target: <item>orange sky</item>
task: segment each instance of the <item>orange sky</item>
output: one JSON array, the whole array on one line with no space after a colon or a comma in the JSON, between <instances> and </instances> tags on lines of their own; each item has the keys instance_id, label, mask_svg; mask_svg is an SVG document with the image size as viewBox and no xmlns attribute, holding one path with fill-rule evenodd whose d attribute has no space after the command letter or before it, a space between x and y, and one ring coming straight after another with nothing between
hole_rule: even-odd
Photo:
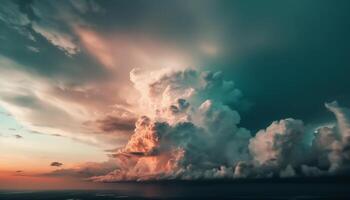
<instances>
[{"instance_id":1,"label":"orange sky","mask_svg":"<svg viewBox=\"0 0 350 200\"><path fill-rule=\"evenodd\" d=\"M4 190L8 189L13 190L19 189L20 190L55 190L68 189L66 188L73 189L104 189L109 186L101 183L95 183L78 179L71 178L65 177L55 177L33 176L27 176L17 175L13 172L4 171L0 171L0 188Z\"/></svg>"}]
</instances>

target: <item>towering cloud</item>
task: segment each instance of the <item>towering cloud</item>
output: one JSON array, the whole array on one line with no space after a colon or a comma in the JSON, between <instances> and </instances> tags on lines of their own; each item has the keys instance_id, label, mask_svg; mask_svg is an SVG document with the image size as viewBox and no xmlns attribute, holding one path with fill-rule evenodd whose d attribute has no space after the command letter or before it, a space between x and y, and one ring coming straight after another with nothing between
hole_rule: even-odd
<instances>
[{"instance_id":1,"label":"towering cloud","mask_svg":"<svg viewBox=\"0 0 350 200\"><path fill-rule=\"evenodd\" d=\"M239 127L240 119L239 113L232 108L240 103L242 94L235 86L232 81L225 81L221 72L201 72L191 69L172 71L145 72L136 68L130 73L131 80L140 94L138 111L141 117L136 121L134 132L124 147L114 150L108 163L113 163L112 168L108 164L108 169L101 165L96 164L99 173L91 171L89 179L96 181L108 182L132 180L187 179L239 178L254 177L273 177L314 176L346 172L350 157L349 150L349 110L341 107L335 102L326 104L327 108L336 115L338 124L333 127L322 127L316 130L312 138L312 142L308 139L312 133L307 132L302 121L290 118L275 121L265 129L258 131L253 137L248 129ZM99 121L106 129L132 129L132 125L122 125L114 122L113 118L108 118L103 121Z\"/></svg>"},{"instance_id":2,"label":"towering cloud","mask_svg":"<svg viewBox=\"0 0 350 200\"><path fill-rule=\"evenodd\" d=\"M340 107L336 101L331 103L326 103L325 105L335 116L337 120L337 127L331 128L325 127L318 129L316 137L314 141L313 146L316 151L316 154L321 165L329 167L330 172L336 173L337 172L346 172L346 169L349 169L350 153L350 123L349 119L350 110L346 108Z\"/></svg>"},{"instance_id":3,"label":"towering cloud","mask_svg":"<svg viewBox=\"0 0 350 200\"><path fill-rule=\"evenodd\" d=\"M94 177L93 180L108 181L178 178L188 179L197 178L225 177L229 174L233 175L233 166L240 161L249 160L248 144L251 136L248 130L237 126L241 119L238 112L230 108L227 104L235 104L240 100L241 92L235 87L233 82L223 80L222 73L200 72L193 70L187 70L171 72L164 72L150 75L139 70L132 70L131 79L141 95L140 102L141 108L146 109L148 116L142 116L136 123L135 131L126 145L114 155L115 159L122 163L119 168L105 176Z\"/></svg>"},{"instance_id":4,"label":"towering cloud","mask_svg":"<svg viewBox=\"0 0 350 200\"><path fill-rule=\"evenodd\" d=\"M254 160L258 162L258 164L263 165L269 165L277 167L285 166L289 164L295 164L302 157L303 146L304 126L302 121L298 120L290 119L286 119L284 120L276 121L271 124L266 130L261 130L257 133L255 137L250 140L249 148Z\"/></svg>"}]
</instances>

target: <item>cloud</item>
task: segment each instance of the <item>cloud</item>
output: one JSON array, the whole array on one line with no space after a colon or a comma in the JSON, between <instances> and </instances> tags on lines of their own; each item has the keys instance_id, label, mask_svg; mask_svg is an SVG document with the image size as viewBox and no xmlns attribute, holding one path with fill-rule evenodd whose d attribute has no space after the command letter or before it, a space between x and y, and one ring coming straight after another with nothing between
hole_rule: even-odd
<instances>
[{"instance_id":1,"label":"cloud","mask_svg":"<svg viewBox=\"0 0 350 200\"><path fill-rule=\"evenodd\" d=\"M39 48L31 46L27 46L28 50L29 50L35 53L39 53L40 52Z\"/></svg>"},{"instance_id":2,"label":"cloud","mask_svg":"<svg viewBox=\"0 0 350 200\"><path fill-rule=\"evenodd\" d=\"M53 162L49 165L55 167L59 167L63 165L63 163L58 162L54 161L56 162Z\"/></svg>"},{"instance_id":3,"label":"cloud","mask_svg":"<svg viewBox=\"0 0 350 200\"><path fill-rule=\"evenodd\" d=\"M76 84L70 84L58 79L52 79L21 70L22 65L8 58L0 56L0 64L2 72L0 82L4 87L0 88L0 103L3 108L14 116L18 122L22 124L26 129L50 135L59 135L94 145L107 145L107 148L113 148L117 142L121 143L125 142L127 136L126 132L130 132L133 126L132 121L136 116L130 108L132 106L123 99L120 98L117 92L119 88L113 85L117 83L108 80L100 82L91 82ZM94 132L102 132L106 133L107 129L115 134L107 135L93 134ZM119 122L116 116L121 116ZM95 122L90 124L86 122Z\"/></svg>"},{"instance_id":4,"label":"cloud","mask_svg":"<svg viewBox=\"0 0 350 200\"><path fill-rule=\"evenodd\" d=\"M28 74L16 72L11 70L7 72L6 68L3 68L3 77L1 82L7 87L0 90L0 99L1 103L7 110L13 114L19 119L29 119L24 121L30 122L29 126L56 127L64 124L65 127L76 126L68 120L74 121L72 116L59 106L49 102L50 101L45 100L48 94L45 92L46 88L45 84L45 80L41 79L38 77L28 76ZM20 82L14 82L8 81L4 74L9 75L11 77L16 76L16 79ZM24 87L22 86L27 83L30 84L30 87ZM67 120L63 120L61 116L66 116Z\"/></svg>"},{"instance_id":5,"label":"cloud","mask_svg":"<svg viewBox=\"0 0 350 200\"><path fill-rule=\"evenodd\" d=\"M20 34L35 40L32 34L27 30L26 26L30 23L30 19L25 14L21 13L17 5L13 2L9 1L5 1L0 8L0 21L1 21L20 33Z\"/></svg>"},{"instance_id":6,"label":"cloud","mask_svg":"<svg viewBox=\"0 0 350 200\"><path fill-rule=\"evenodd\" d=\"M127 131L133 131L135 127L135 122L136 120L132 118L124 118L112 116L107 116L103 119L97 120L96 123L97 123L99 128L104 132Z\"/></svg>"},{"instance_id":7,"label":"cloud","mask_svg":"<svg viewBox=\"0 0 350 200\"><path fill-rule=\"evenodd\" d=\"M249 159L248 144L251 136L249 131L243 128L236 127L240 120L239 113L226 105L239 101L241 94L234 86L233 82L223 80L221 73L201 72L194 70L182 70L184 71L164 72L155 76L151 76L135 71L131 71L131 79L141 94L140 104L149 109L148 116L143 116L138 119L134 133L130 138L125 147L118 150L113 157L119 163L119 167L105 176L92 177L91 180L102 181L137 180L179 178L183 179L202 178L221 178L230 176L229 172L233 177L233 167L237 162Z\"/></svg>"},{"instance_id":8,"label":"cloud","mask_svg":"<svg viewBox=\"0 0 350 200\"><path fill-rule=\"evenodd\" d=\"M306 132L302 121L289 118L273 122L269 127L254 134L239 125L241 117L234 108L242 102L242 92L236 88L234 82L225 80L222 73L196 70L192 69L178 70L163 69L155 72L136 69L131 71L130 79L138 94L134 96L139 100L131 104L123 103L118 96L114 96L109 83L81 86L68 86L54 83L44 78L10 68L19 64L2 57L0 60L3 67L2 84L6 86L0 90L0 103L14 116L33 131L70 137L94 144L103 144L105 149L119 147L110 154L110 160L107 165L100 163L68 169L60 169L47 175L69 175L87 178L96 181L107 181L169 179L186 179L223 178L312 176L330 174L347 173L349 160L348 145L349 126L348 109L341 107L336 103L325 104L327 108L335 114L338 123L336 127L322 127L316 131L311 143L305 140L313 133ZM112 132L116 134L90 134L95 132L104 133ZM106 88L102 93L97 88Z\"/></svg>"},{"instance_id":9,"label":"cloud","mask_svg":"<svg viewBox=\"0 0 350 200\"><path fill-rule=\"evenodd\" d=\"M44 37L55 46L66 53L66 54L71 56L72 55L77 54L80 50L76 43L75 45L74 39L73 37L67 34L61 32L52 28L47 27L39 25L35 23L34 22L32 27L36 32Z\"/></svg>"},{"instance_id":10,"label":"cloud","mask_svg":"<svg viewBox=\"0 0 350 200\"><path fill-rule=\"evenodd\" d=\"M74 168L61 168L48 173L42 174L39 175L41 176L45 176L64 177L66 176L71 177L88 178L94 176L102 175L107 173L111 171L117 167L116 163L111 161L107 161L105 162L97 163L93 162L89 162L79 165Z\"/></svg>"},{"instance_id":11,"label":"cloud","mask_svg":"<svg viewBox=\"0 0 350 200\"><path fill-rule=\"evenodd\" d=\"M335 116L337 120L338 126L339 131L343 141L347 143L350 139L350 109L346 108L340 107L336 101L333 102L325 104L326 108L332 112Z\"/></svg>"},{"instance_id":12,"label":"cloud","mask_svg":"<svg viewBox=\"0 0 350 200\"><path fill-rule=\"evenodd\" d=\"M290 118L275 121L265 129L258 131L253 137L247 129L239 127L240 115L227 104L238 104L242 95L234 86L233 82L223 80L221 73L203 72L191 70L163 71L154 73L150 77L149 72L131 71L131 79L141 95L139 105L146 109L147 116L142 116L136 121L134 132L124 147L113 149L110 153L110 162L115 165L106 171L86 178L93 181L112 182L130 180L142 181L146 180L183 179L189 180L198 179L237 178L316 176L344 173L348 166L347 141L348 121L346 108L340 107L335 103L325 105L337 116L338 126L333 128L322 127L316 131L310 143L310 133L306 130L302 121Z\"/></svg>"},{"instance_id":13,"label":"cloud","mask_svg":"<svg viewBox=\"0 0 350 200\"><path fill-rule=\"evenodd\" d=\"M132 124L124 124L128 119L135 119L144 114L138 108L137 101L139 96L129 79L128 73L132 67L145 67L150 69L171 68L182 68L192 63L188 52L183 51L176 45L151 34L139 34L138 30L127 34L121 30L114 30L112 35L100 28L99 17L107 17L102 15L106 5L102 3L93 1L84 1L44 2L36 1L16 2L6 1L0 7L1 26L5 30L2 36L5 40L0 51L2 55L0 59L2 73L1 78L7 89L3 88L0 92L0 104L7 110L22 124L29 129L49 134L57 134L82 140L97 145L104 145L108 142L111 149L115 143L123 144L127 138L126 132L130 133L132 129ZM128 115L122 125L107 119L107 115L114 117L120 115ZM113 125L113 133L106 136L90 133L110 131ZM98 122L87 126L88 122ZM90 19L96 17L96 21ZM123 25L125 29L129 25Z\"/></svg>"},{"instance_id":14,"label":"cloud","mask_svg":"<svg viewBox=\"0 0 350 200\"><path fill-rule=\"evenodd\" d=\"M325 127L318 129L317 133L313 146L316 151L318 158L319 162L323 165L329 166L329 171L335 173L343 173L347 171L346 169L349 169L350 159L350 148L349 150L350 142L350 119L349 117L350 111L348 108L340 107L336 101L325 104L326 108L334 114L337 120L337 125L335 128L331 128Z\"/></svg>"},{"instance_id":15,"label":"cloud","mask_svg":"<svg viewBox=\"0 0 350 200\"><path fill-rule=\"evenodd\" d=\"M199 70L182 70L188 66L196 66L198 59L206 66L215 62L214 57L220 58L220 64L227 65L233 54L248 58L233 57L242 64L251 66L243 60L260 61L249 55L260 51L280 46L284 42L272 40L274 34L284 29L279 26L257 28L249 25L236 30L233 25L237 22L223 20L211 11L214 6L220 8L224 5L206 2L198 4L191 2L186 8L177 3L160 3L120 4L113 6L109 2L81 1L4 1L0 7L1 40L2 44L0 62L1 72L0 104L14 116L18 122L32 130L52 135L59 135L117 150L112 152L111 159L117 166L96 174L88 172L96 180L107 181L173 178L193 179L197 178L293 176L339 173L346 168L349 159L348 146L349 134L348 111L335 103L325 104L335 115L339 123L334 127L320 127L310 141L306 141L305 137L311 135L300 120L287 118L279 120L255 134L240 126L241 116L238 112L243 95L233 82L224 80L225 74L218 72L203 72ZM239 24L248 24L239 18L241 13L227 9ZM264 84L256 84L253 88L263 91L263 97L268 97L265 92L277 91L275 87L264 90L258 88ZM150 13L165 9L167 14L156 19ZM184 23L175 23L172 16L185 17ZM250 68L247 74L258 83L260 78L267 80L265 76L250 76ZM133 67L142 67L150 70L132 69L130 80L127 75ZM236 74L243 77L245 70L238 70ZM278 79L270 79L273 86L281 76L274 76ZM260 116L267 121L273 114ZM126 17L130 11L136 11L136 15ZM271 67L272 73L284 72ZM261 110L253 110L254 116L258 116ZM281 101L279 105L273 104L277 109L285 103ZM114 11L102 16L105 11ZM243 8L240 3L235 8ZM112 27L110 18L116 25ZM265 108L270 114L275 112Z\"/></svg>"},{"instance_id":16,"label":"cloud","mask_svg":"<svg viewBox=\"0 0 350 200\"><path fill-rule=\"evenodd\" d=\"M62 135L55 133L57 134L53 133L52 134L50 133L43 133L36 131L30 130L29 132L32 134L45 135L49 135L57 137L61 137Z\"/></svg>"},{"instance_id":17,"label":"cloud","mask_svg":"<svg viewBox=\"0 0 350 200\"><path fill-rule=\"evenodd\" d=\"M279 176L283 177L288 176L314 176L335 175L348 174L350 153L348 149L349 143L348 137L349 125L349 109L339 106L336 101L331 103L326 103L325 107L334 114L337 120L337 125L332 127L326 126L320 127L315 130L311 143L307 138L310 133L306 132L301 121L299 120L288 119L275 122L265 130L259 131L255 137L251 139L249 146L253 157L258 163L254 168L254 173L258 172L260 176L265 177L271 175Z\"/></svg>"},{"instance_id":18,"label":"cloud","mask_svg":"<svg viewBox=\"0 0 350 200\"><path fill-rule=\"evenodd\" d=\"M65 52L69 55L75 54L78 50L78 48L72 41L69 35L59 32L57 28L53 28L58 24L53 20L51 20L49 16L46 16L46 13L38 10L38 7L41 7L40 3L34 3L29 1L16 3L8 1L2 8L3 8L0 13L0 19L8 25L13 28L17 30L22 34L35 41L36 40L31 31L31 30L45 38L55 46L59 48Z\"/></svg>"},{"instance_id":19,"label":"cloud","mask_svg":"<svg viewBox=\"0 0 350 200\"><path fill-rule=\"evenodd\" d=\"M266 130L261 130L250 140L249 147L250 152L254 160L258 162L258 164L263 165L270 165L278 167L285 167L289 164L297 164L298 159L302 158L303 152L304 147L303 146L304 126L302 121L298 120L290 119L286 119L284 120L276 121L271 124Z\"/></svg>"},{"instance_id":20,"label":"cloud","mask_svg":"<svg viewBox=\"0 0 350 200\"><path fill-rule=\"evenodd\" d=\"M80 46L77 41L77 37L74 33L74 26L80 26L87 25L87 23L84 19L84 15L91 13L98 13L104 11L98 4L98 3L92 0L88 1L77 1L51 2L30 1L20 2L14 2L8 1L4 3L0 9L0 19L9 26L34 41L36 41L38 36L45 38L46 40L69 56L72 56L80 52ZM31 51L38 52L37 49L30 48Z\"/></svg>"},{"instance_id":21,"label":"cloud","mask_svg":"<svg viewBox=\"0 0 350 200\"><path fill-rule=\"evenodd\" d=\"M24 137L18 134L16 134L13 136L17 139L20 139Z\"/></svg>"}]
</instances>

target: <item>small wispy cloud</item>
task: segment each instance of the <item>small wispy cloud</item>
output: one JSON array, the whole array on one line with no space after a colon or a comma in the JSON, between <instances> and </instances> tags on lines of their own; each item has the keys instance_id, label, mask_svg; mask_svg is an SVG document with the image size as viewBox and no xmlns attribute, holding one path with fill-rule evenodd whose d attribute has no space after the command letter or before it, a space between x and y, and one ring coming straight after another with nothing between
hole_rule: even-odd
<instances>
[{"instance_id":1,"label":"small wispy cloud","mask_svg":"<svg viewBox=\"0 0 350 200\"><path fill-rule=\"evenodd\" d=\"M38 53L40 52L39 48L31 46L27 46L27 49L33 52Z\"/></svg>"},{"instance_id":2,"label":"small wispy cloud","mask_svg":"<svg viewBox=\"0 0 350 200\"><path fill-rule=\"evenodd\" d=\"M16 134L13 136L17 139L20 139L24 137L18 134Z\"/></svg>"},{"instance_id":3,"label":"small wispy cloud","mask_svg":"<svg viewBox=\"0 0 350 200\"><path fill-rule=\"evenodd\" d=\"M54 163L53 161L50 165L50 166L55 167L59 167L63 165L64 164L56 161Z\"/></svg>"}]
</instances>

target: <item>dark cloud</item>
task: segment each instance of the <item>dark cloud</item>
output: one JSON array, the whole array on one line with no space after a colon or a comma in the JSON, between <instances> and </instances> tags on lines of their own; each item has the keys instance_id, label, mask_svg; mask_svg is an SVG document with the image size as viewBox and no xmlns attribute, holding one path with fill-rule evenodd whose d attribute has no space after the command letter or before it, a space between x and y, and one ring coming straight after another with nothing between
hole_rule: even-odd
<instances>
[{"instance_id":1,"label":"dark cloud","mask_svg":"<svg viewBox=\"0 0 350 200\"><path fill-rule=\"evenodd\" d=\"M45 176L62 177L81 177L88 177L93 174L89 173L81 172L74 169L57 169L59 170L55 170L49 173L41 174L41 175Z\"/></svg>"},{"instance_id":2,"label":"dark cloud","mask_svg":"<svg viewBox=\"0 0 350 200\"><path fill-rule=\"evenodd\" d=\"M112 149L108 149L104 150L106 152L110 153L114 153L120 150L120 148L116 148Z\"/></svg>"},{"instance_id":3,"label":"dark cloud","mask_svg":"<svg viewBox=\"0 0 350 200\"><path fill-rule=\"evenodd\" d=\"M55 167L59 167L63 165L63 163L58 162L54 161L56 162L53 162L49 165Z\"/></svg>"},{"instance_id":4,"label":"dark cloud","mask_svg":"<svg viewBox=\"0 0 350 200\"><path fill-rule=\"evenodd\" d=\"M17 139L20 139L24 137L18 134L16 134L13 136Z\"/></svg>"},{"instance_id":5,"label":"dark cloud","mask_svg":"<svg viewBox=\"0 0 350 200\"><path fill-rule=\"evenodd\" d=\"M72 13L72 7L68 1L56 2L56 3L25 1L4 1L4 4L0 6L0 36L5 39L1 40L0 54L12 59L21 64L22 70L26 70L33 73L37 73L43 76L59 79L60 81L65 80L72 83L78 84L92 78L96 81L100 75L103 77L104 72L98 63L85 54L76 55L74 58L67 56L67 51L73 53L75 48L78 48L77 37L73 42L74 31L70 28L69 21L65 21L62 16L58 16L57 12L67 6L71 8L64 12L68 16L72 17L71 21L75 21L74 13ZM83 76L76 76L82 73L86 74ZM46 65L52 66L47 69ZM35 13L39 11L40 15ZM59 17L51 17L55 15Z\"/></svg>"},{"instance_id":6,"label":"dark cloud","mask_svg":"<svg viewBox=\"0 0 350 200\"><path fill-rule=\"evenodd\" d=\"M99 163L91 162L85 163L75 168L59 169L53 171L49 173L41 174L43 176L51 176L62 177L62 176L86 178L105 174L112 170L116 168L117 166L115 162L111 160L108 161Z\"/></svg>"},{"instance_id":7,"label":"dark cloud","mask_svg":"<svg viewBox=\"0 0 350 200\"><path fill-rule=\"evenodd\" d=\"M110 132L123 131L127 131L129 132L134 130L135 129L135 125L136 119L123 118L119 117L111 116L107 116L106 118L99 120L96 121L97 124L100 130L104 132Z\"/></svg>"},{"instance_id":8,"label":"dark cloud","mask_svg":"<svg viewBox=\"0 0 350 200\"><path fill-rule=\"evenodd\" d=\"M28 131L33 134L44 135L49 135L57 137L62 137L62 135L61 134L57 134L53 133L53 134L44 133L36 131L30 130L32 131Z\"/></svg>"},{"instance_id":9,"label":"dark cloud","mask_svg":"<svg viewBox=\"0 0 350 200\"><path fill-rule=\"evenodd\" d=\"M37 131L31 130L29 132L33 134L40 134L38 135L43 134L45 134Z\"/></svg>"}]
</instances>

